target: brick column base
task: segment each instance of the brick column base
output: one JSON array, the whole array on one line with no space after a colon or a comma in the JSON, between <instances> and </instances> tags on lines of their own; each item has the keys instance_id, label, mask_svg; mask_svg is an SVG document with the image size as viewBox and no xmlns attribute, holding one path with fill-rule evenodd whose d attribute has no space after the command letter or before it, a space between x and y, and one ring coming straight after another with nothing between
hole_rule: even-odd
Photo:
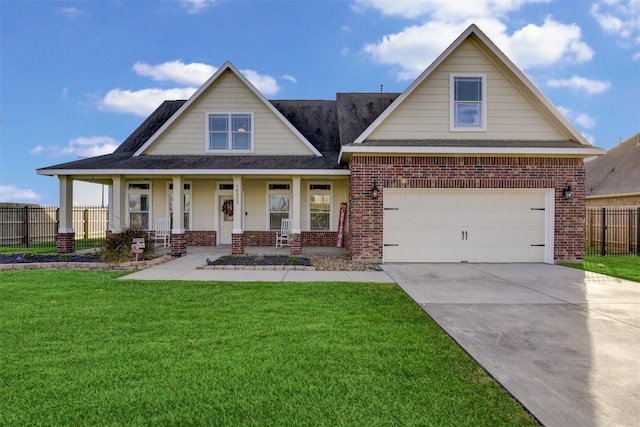
<instances>
[{"instance_id":1,"label":"brick column base","mask_svg":"<svg viewBox=\"0 0 640 427\"><path fill-rule=\"evenodd\" d=\"M232 254L237 255L241 255L245 253L244 246L245 248L245 238L244 233L236 233L232 234Z\"/></svg>"},{"instance_id":2,"label":"brick column base","mask_svg":"<svg viewBox=\"0 0 640 427\"><path fill-rule=\"evenodd\" d=\"M300 256L302 253L302 245L301 236L297 234L291 234L289 238L290 248L290 254L293 256Z\"/></svg>"},{"instance_id":3,"label":"brick column base","mask_svg":"<svg viewBox=\"0 0 640 427\"><path fill-rule=\"evenodd\" d=\"M184 254L187 252L186 247L187 249L186 240L186 236L184 233L180 234L175 234L171 233L171 250L172 254Z\"/></svg>"},{"instance_id":4,"label":"brick column base","mask_svg":"<svg viewBox=\"0 0 640 427\"><path fill-rule=\"evenodd\" d=\"M57 244L57 254L69 254L75 252L75 232L70 233L58 233Z\"/></svg>"}]
</instances>

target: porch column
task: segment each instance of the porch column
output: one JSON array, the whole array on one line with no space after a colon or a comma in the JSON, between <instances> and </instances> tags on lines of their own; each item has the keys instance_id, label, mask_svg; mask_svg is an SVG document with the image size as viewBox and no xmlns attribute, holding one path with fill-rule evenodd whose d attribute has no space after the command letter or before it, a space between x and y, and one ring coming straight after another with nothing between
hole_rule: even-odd
<instances>
[{"instance_id":1,"label":"porch column","mask_svg":"<svg viewBox=\"0 0 640 427\"><path fill-rule=\"evenodd\" d=\"M243 191L242 184L242 176L234 175L233 178L233 204L234 208L232 238L232 254L244 254L244 235L243 230L244 208L242 198Z\"/></svg>"},{"instance_id":2,"label":"porch column","mask_svg":"<svg viewBox=\"0 0 640 427\"><path fill-rule=\"evenodd\" d=\"M296 256L302 253L301 240L301 176L292 176L292 199L290 209L292 221L292 227L290 239L289 238L291 256L292 255Z\"/></svg>"},{"instance_id":3,"label":"porch column","mask_svg":"<svg viewBox=\"0 0 640 427\"><path fill-rule=\"evenodd\" d=\"M113 233L118 233L127 226L125 208L126 204L125 202L126 192L124 188L124 181L121 176L114 176L112 179L111 194L110 207L109 230Z\"/></svg>"},{"instance_id":4,"label":"porch column","mask_svg":"<svg viewBox=\"0 0 640 427\"><path fill-rule=\"evenodd\" d=\"M172 180L173 182L173 193L172 197L173 201L172 206L172 219L173 223L171 233L171 247L172 253L176 254L178 253L182 254L186 253L186 239L184 225L183 189L182 178L181 176L173 176Z\"/></svg>"},{"instance_id":5,"label":"porch column","mask_svg":"<svg viewBox=\"0 0 640 427\"><path fill-rule=\"evenodd\" d=\"M60 187L59 201L60 206L59 223L57 243L57 252L61 254L75 253L75 233L73 227L73 179L69 176L58 176Z\"/></svg>"}]
</instances>

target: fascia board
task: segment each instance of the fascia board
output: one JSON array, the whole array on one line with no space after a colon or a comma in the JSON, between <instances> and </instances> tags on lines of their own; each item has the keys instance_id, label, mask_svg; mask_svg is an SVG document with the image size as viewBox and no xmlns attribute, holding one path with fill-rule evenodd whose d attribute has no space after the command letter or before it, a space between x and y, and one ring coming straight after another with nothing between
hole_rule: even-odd
<instances>
[{"instance_id":1,"label":"fascia board","mask_svg":"<svg viewBox=\"0 0 640 427\"><path fill-rule=\"evenodd\" d=\"M596 147L584 148L571 148L503 147L433 147L383 146L384 147L356 146L342 147L339 158L343 161L347 161L354 154L388 155L392 154L413 155L446 155L450 154L459 155L478 155L485 156L489 155L546 156L562 156L581 157L586 158L601 155L606 153L605 149Z\"/></svg>"},{"instance_id":2,"label":"fascia board","mask_svg":"<svg viewBox=\"0 0 640 427\"><path fill-rule=\"evenodd\" d=\"M158 130L133 154L134 157L142 155L146 149L162 135L175 121L179 119L186 110L221 76L228 70L232 71L263 103L274 114L313 152L316 157L322 157L322 154L286 119L262 94L231 62L227 61L175 112Z\"/></svg>"},{"instance_id":3,"label":"fascia board","mask_svg":"<svg viewBox=\"0 0 640 427\"><path fill-rule=\"evenodd\" d=\"M640 192L633 192L631 193L624 193L596 195L588 195L584 197L587 199L603 199L612 198L627 197L640 196Z\"/></svg>"},{"instance_id":4,"label":"fascia board","mask_svg":"<svg viewBox=\"0 0 640 427\"><path fill-rule=\"evenodd\" d=\"M275 175L332 176L346 176L350 175L350 171L346 169L319 169L310 169L308 170L302 169L218 169L214 170L210 169L122 169L93 169L89 170L85 169L48 169L46 170L37 170L37 175L50 176L62 175L73 176L99 176L122 175L145 175L150 177L164 175L199 175L206 176L229 175L251 175L255 176L264 175L268 176Z\"/></svg>"}]
</instances>

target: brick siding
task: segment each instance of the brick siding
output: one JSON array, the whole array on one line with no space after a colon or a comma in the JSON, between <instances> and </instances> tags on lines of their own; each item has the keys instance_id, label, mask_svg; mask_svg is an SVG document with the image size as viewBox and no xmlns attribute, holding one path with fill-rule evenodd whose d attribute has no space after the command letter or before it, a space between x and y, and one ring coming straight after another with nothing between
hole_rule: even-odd
<instances>
[{"instance_id":1,"label":"brick siding","mask_svg":"<svg viewBox=\"0 0 640 427\"><path fill-rule=\"evenodd\" d=\"M349 200L349 230L345 242L353 258L361 260L382 260L382 245L384 188L518 189L533 188L555 188L555 235L554 260L580 260L584 254L585 212L584 187L585 173L583 159L573 158L503 157L462 157L444 156L440 157L398 156L354 156L349 164L351 170ZM567 182L571 182L576 192L573 200L565 200L562 191ZM370 193L374 180L379 190L379 198L373 199Z\"/></svg>"},{"instance_id":2,"label":"brick siding","mask_svg":"<svg viewBox=\"0 0 640 427\"><path fill-rule=\"evenodd\" d=\"M186 246L216 246L216 231L197 231L188 230L185 232Z\"/></svg>"}]
</instances>

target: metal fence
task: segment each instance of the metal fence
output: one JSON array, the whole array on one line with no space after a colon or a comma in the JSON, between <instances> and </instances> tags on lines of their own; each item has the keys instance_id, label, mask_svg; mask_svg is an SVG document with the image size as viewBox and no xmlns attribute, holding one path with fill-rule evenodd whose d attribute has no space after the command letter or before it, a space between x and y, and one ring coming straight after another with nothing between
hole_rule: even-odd
<instances>
[{"instance_id":1,"label":"metal fence","mask_svg":"<svg viewBox=\"0 0 640 427\"><path fill-rule=\"evenodd\" d=\"M606 256L623 255L631 255L640 256L640 208L613 208L604 207L600 208L586 208L586 255Z\"/></svg>"},{"instance_id":2,"label":"metal fence","mask_svg":"<svg viewBox=\"0 0 640 427\"><path fill-rule=\"evenodd\" d=\"M46 247L57 247L57 241L56 237L59 226L59 207L51 206L4 204L0 206L0 247L19 247L23 248ZM102 242L105 237L108 226L108 207L94 206L73 206L73 225L76 235L76 249L89 248L94 247Z\"/></svg>"}]
</instances>

